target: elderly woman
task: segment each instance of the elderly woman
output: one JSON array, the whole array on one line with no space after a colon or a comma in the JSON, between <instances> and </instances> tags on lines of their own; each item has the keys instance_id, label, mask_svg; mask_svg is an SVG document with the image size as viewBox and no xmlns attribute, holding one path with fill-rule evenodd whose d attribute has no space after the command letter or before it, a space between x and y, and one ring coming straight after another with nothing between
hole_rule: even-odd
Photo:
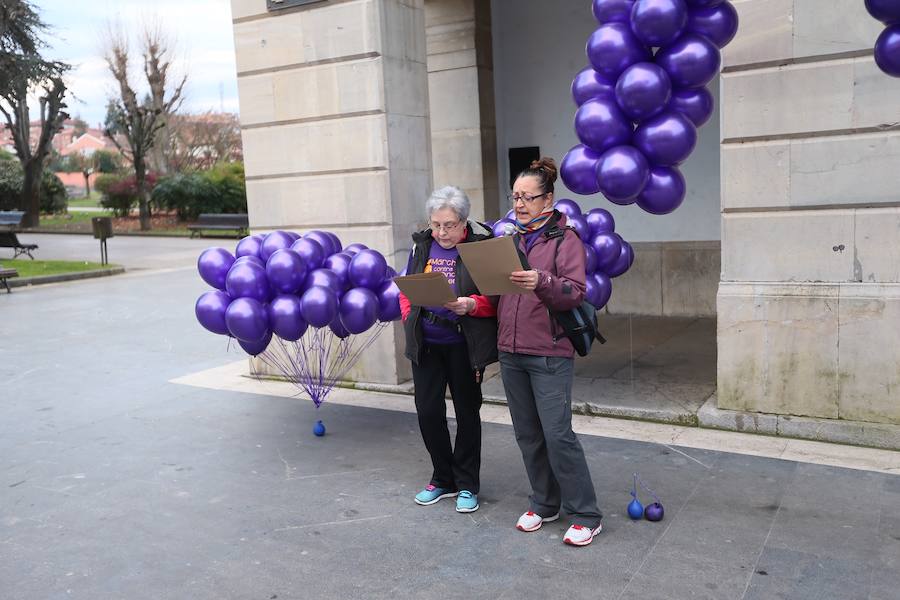
<instances>
[{"instance_id":1,"label":"elderly woman","mask_svg":"<svg viewBox=\"0 0 900 600\"><path fill-rule=\"evenodd\" d=\"M402 293L400 299L406 337L406 356L411 360L415 390L415 402L421 433L433 465L430 483L414 497L419 505L431 505L444 498L456 497L457 512L471 512L478 509L481 433L480 408L482 403L481 380L485 367L497 360L495 308L486 297L481 295L461 259L456 246L461 243L486 239L491 236L491 231L475 221L469 221L470 201L459 188L448 186L433 192L425 204L429 227L412 235L413 245L406 273L440 272L444 274L458 297L445 305L428 307L412 306ZM456 447L452 448L447 424L445 395L449 384L457 422Z\"/></svg>"},{"instance_id":2,"label":"elderly woman","mask_svg":"<svg viewBox=\"0 0 900 600\"><path fill-rule=\"evenodd\" d=\"M602 515L598 507L594 488L582 448L572 428L571 400L574 349L560 327L551 317L548 310L565 311L580 306L585 294L585 256L582 244L574 230L566 227L566 217L553 209L553 185L558 173L552 159L542 158L520 174L514 183L511 198L515 212L517 234L515 240L531 268L511 273L510 280L528 293L501 296L498 309L498 341L501 372L515 433L532 489L529 510L519 518L516 527L523 532L537 531L543 523L558 519L561 507L573 522L562 539L567 544L584 547L600 532Z\"/></svg>"}]
</instances>

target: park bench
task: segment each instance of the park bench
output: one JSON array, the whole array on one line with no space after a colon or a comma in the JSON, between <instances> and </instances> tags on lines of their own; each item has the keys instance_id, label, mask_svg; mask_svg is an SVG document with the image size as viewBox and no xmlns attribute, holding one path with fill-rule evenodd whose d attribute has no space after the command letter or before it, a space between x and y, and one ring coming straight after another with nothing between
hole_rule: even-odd
<instances>
[{"instance_id":1,"label":"park bench","mask_svg":"<svg viewBox=\"0 0 900 600\"><path fill-rule=\"evenodd\" d=\"M5 287L8 293L12 293L7 279L13 277L18 277L18 272L14 269L8 268L4 268L0 267L0 281Z\"/></svg>"},{"instance_id":2,"label":"park bench","mask_svg":"<svg viewBox=\"0 0 900 600\"><path fill-rule=\"evenodd\" d=\"M31 252L37 249L39 245L33 244L23 244L17 239L16 231L20 229L22 219L25 213L22 211L0 211L0 248L12 248L14 251L14 259L21 255L26 255L33 260L34 258Z\"/></svg>"},{"instance_id":3,"label":"park bench","mask_svg":"<svg viewBox=\"0 0 900 600\"><path fill-rule=\"evenodd\" d=\"M239 235L247 235L249 228L249 219L247 214L200 214L196 223L187 227L191 232L192 239L196 235L202 235L202 230L207 230L226 231L233 230L237 231Z\"/></svg>"}]
</instances>

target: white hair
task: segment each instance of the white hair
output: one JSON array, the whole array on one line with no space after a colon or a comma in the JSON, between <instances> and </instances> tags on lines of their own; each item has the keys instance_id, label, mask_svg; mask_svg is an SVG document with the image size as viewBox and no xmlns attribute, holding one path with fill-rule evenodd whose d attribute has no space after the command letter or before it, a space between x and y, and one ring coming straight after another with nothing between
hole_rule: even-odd
<instances>
[{"instance_id":1,"label":"white hair","mask_svg":"<svg viewBox=\"0 0 900 600\"><path fill-rule=\"evenodd\" d=\"M432 214L437 211L446 208L453 210L456 214L459 220L463 222L467 222L470 211L470 201L466 194L459 188L454 186L446 186L432 192L425 205L426 211L426 218L430 219Z\"/></svg>"}]
</instances>

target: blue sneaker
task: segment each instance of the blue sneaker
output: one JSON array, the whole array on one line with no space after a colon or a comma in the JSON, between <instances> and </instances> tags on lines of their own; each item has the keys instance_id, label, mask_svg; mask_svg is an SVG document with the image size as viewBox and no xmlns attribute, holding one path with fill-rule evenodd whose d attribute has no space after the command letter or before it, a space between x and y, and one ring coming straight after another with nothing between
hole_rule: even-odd
<instances>
[{"instance_id":1,"label":"blue sneaker","mask_svg":"<svg viewBox=\"0 0 900 600\"><path fill-rule=\"evenodd\" d=\"M467 513L476 511L479 507L477 496L468 490L463 490L458 493L457 500L456 511L462 513Z\"/></svg>"},{"instance_id":2,"label":"blue sneaker","mask_svg":"<svg viewBox=\"0 0 900 600\"><path fill-rule=\"evenodd\" d=\"M429 484L413 498L418 505L430 505L435 503L442 499L447 498L455 497L458 492L452 491L446 488L440 488L433 485Z\"/></svg>"}]
</instances>

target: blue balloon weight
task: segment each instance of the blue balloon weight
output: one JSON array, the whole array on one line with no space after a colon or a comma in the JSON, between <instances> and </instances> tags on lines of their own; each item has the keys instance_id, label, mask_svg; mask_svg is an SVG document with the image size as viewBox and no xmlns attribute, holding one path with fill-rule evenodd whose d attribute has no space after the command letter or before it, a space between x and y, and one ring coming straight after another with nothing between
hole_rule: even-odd
<instances>
[{"instance_id":1,"label":"blue balloon weight","mask_svg":"<svg viewBox=\"0 0 900 600\"><path fill-rule=\"evenodd\" d=\"M646 46L641 43L626 23L613 22L602 25L591 35L587 42L586 51L590 63L598 73L608 79L617 78L628 67L636 63L650 59L650 54Z\"/></svg>"},{"instance_id":2,"label":"blue balloon weight","mask_svg":"<svg viewBox=\"0 0 900 600\"><path fill-rule=\"evenodd\" d=\"M300 299L296 295L290 294L283 294L275 297L269 304L267 308L270 329L281 338L287 341L297 341L303 336L308 326L302 316Z\"/></svg>"},{"instance_id":3,"label":"blue balloon weight","mask_svg":"<svg viewBox=\"0 0 900 600\"><path fill-rule=\"evenodd\" d=\"M571 87L571 91L572 97L576 105L580 106L589 100L596 98L614 100L614 96L615 80L611 81L601 75L592 67L588 66L578 73L573 80Z\"/></svg>"},{"instance_id":4,"label":"blue balloon weight","mask_svg":"<svg viewBox=\"0 0 900 600\"><path fill-rule=\"evenodd\" d=\"M637 38L645 45L651 47L664 47L675 41L684 30L688 20L688 9L683 0L637 0L632 9L630 22L632 30Z\"/></svg>"},{"instance_id":5,"label":"blue balloon weight","mask_svg":"<svg viewBox=\"0 0 900 600\"><path fill-rule=\"evenodd\" d=\"M313 432L315 436L320 437L326 435L326 429L322 421L318 420L315 424L313 428Z\"/></svg>"},{"instance_id":6,"label":"blue balloon weight","mask_svg":"<svg viewBox=\"0 0 900 600\"><path fill-rule=\"evenodd\" d=\"M627 508L627 512L629 516L632 520L638 520L643 517L644 509L643 505L635 498L629 504Z\"/></svg>"}]
</instances>

